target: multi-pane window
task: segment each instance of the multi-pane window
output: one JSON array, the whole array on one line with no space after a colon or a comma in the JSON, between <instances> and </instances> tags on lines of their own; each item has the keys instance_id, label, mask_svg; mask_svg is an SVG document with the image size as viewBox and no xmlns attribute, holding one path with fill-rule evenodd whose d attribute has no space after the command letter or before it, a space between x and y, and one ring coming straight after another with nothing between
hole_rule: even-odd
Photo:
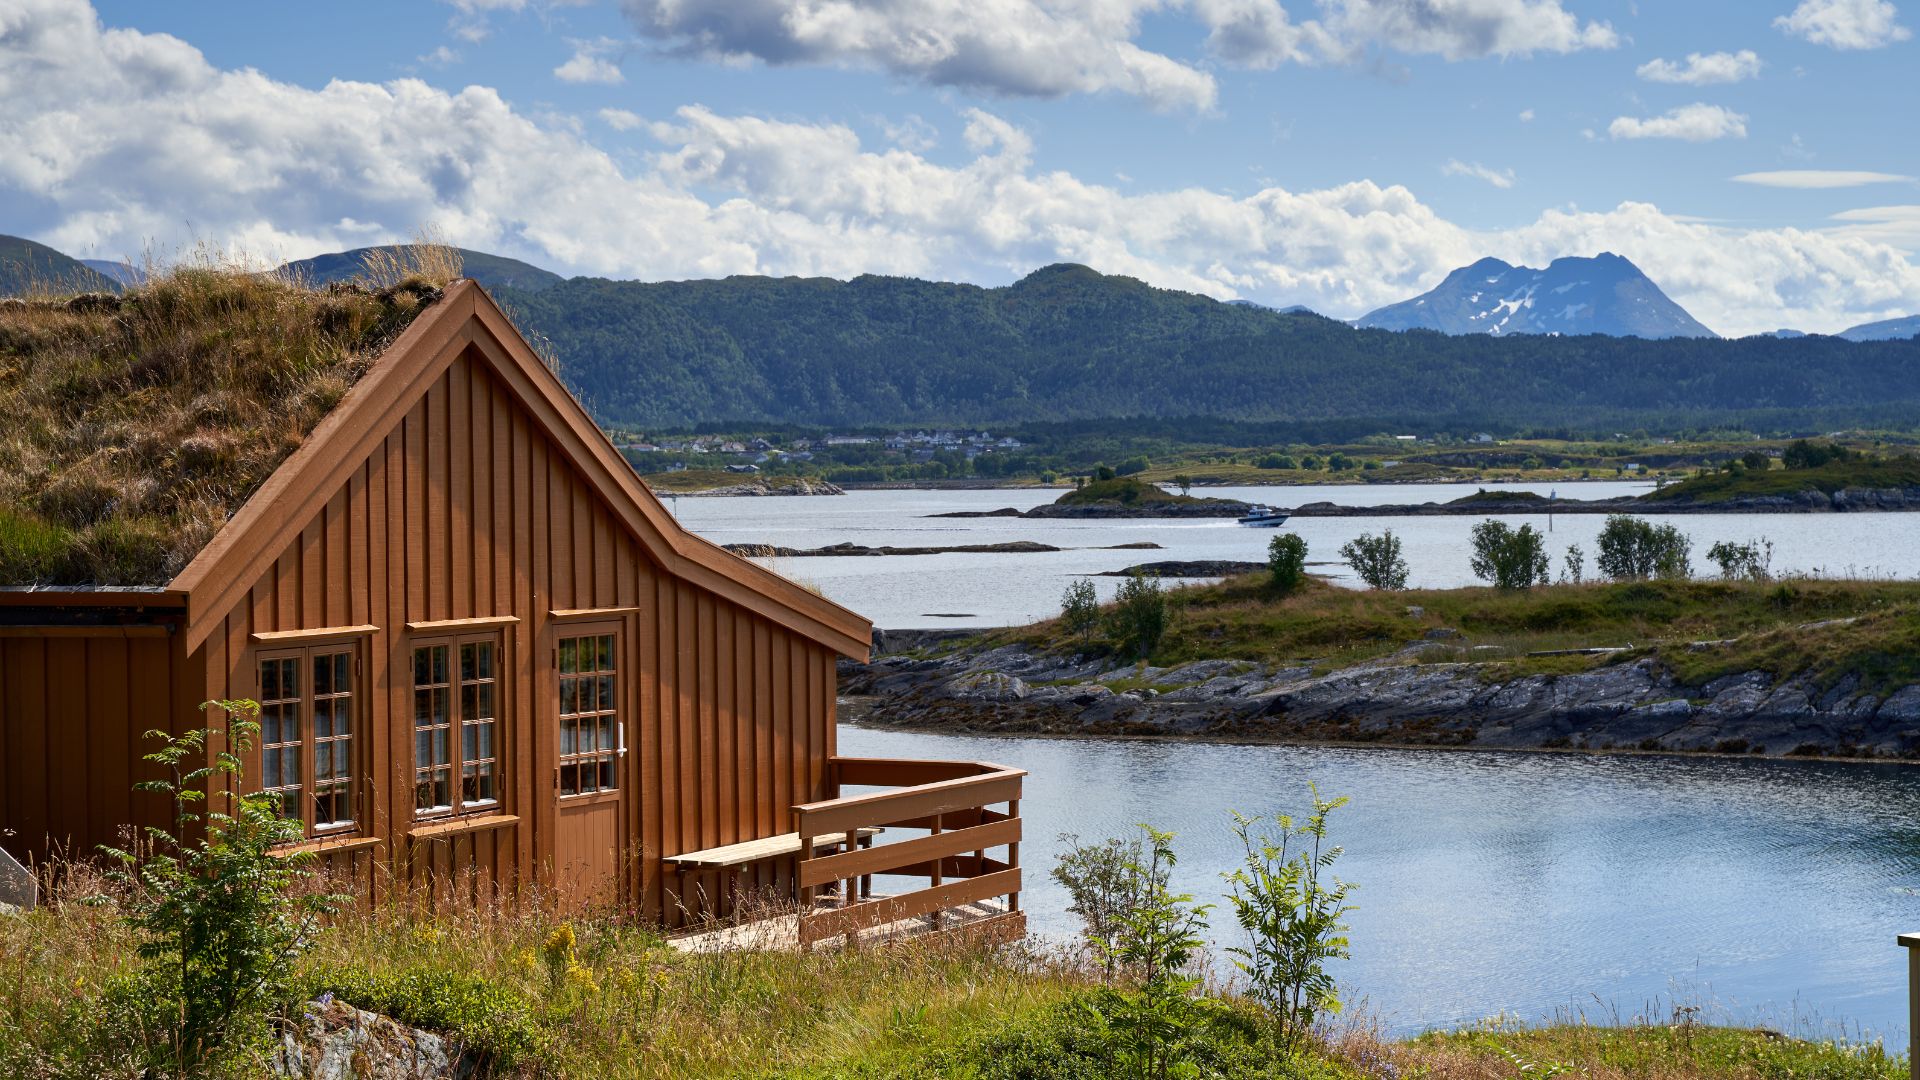
<instances>
[{"instance_id":1,"label":"multi-pane window","mask_svg":"<svg viewBox=\"0 0 1920 1080\"><path fill-rule=\"evenodd\" d=\"M310 833L351 827L354 821L353 747L356 667L352 647L335 645L264 656L258 661L262 790L280 794L285 816L303 821Z\"/></svg>"},{"instance_id":2,"label":"multi-pane window","mask_svg":"<svg viewBox=\"0 0 1920 1080\"><path fill-rule=\"evenodd\" d=\"M562 796L591 794L617 789L616 763L622 737L617 691L615 637L611 633L562 638L559 644L559 792Z\"/></svg>"},{"instance_id":3,"label":"multi-pane window","mask_svg":"<svg viewBox=\"0 0 1920 1080\"><path fill-rule=\"evenodd\" d=\"M500 649L497 637L459 639L416 645L413 655L415 742L415 809L421 815L461 812L497 806L499 798L498 756L496 747Z\"/></svg>"}]
</instances>

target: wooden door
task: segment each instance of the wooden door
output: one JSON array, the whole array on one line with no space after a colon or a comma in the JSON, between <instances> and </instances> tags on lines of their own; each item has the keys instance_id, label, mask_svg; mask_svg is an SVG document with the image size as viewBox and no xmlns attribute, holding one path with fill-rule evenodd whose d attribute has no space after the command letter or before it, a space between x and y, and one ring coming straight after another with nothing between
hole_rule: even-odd
<instances>
[{"instance_id":1,"label":"wooden door","mask_svg":"<svg viewBox=\"0 0 1920 1080\"><path fill-rule=\"evenodd\" d=\"M628 674L620 670L621 634L618 624L574 624L557 628L552 701L547 704L548 735L557 747L555 790L554 888L568 902L608 905L619 901L624 844L622 834L623 764L626 748Z\"/></svg>"}]
</instances>

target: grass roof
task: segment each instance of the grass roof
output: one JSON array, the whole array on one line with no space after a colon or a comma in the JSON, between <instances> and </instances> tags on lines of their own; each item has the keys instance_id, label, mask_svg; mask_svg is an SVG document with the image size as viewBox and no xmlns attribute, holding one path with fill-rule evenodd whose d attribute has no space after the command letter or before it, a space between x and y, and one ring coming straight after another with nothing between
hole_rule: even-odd
<instances>
[{"instance_id":1,"label":"grass roof","mask_svg":"<svg viewBox=\"0 0 1920 1080\"><path fill-rule=\"evenodd\" d=\"M0 541L0 585L151 586L170 582L328 414L385 348L461 271L449 249L415 245L405 259L370 265L366 279L322 287L202 261L170 270L125 294L0 301Z\"/></svg>"}]
</instances>

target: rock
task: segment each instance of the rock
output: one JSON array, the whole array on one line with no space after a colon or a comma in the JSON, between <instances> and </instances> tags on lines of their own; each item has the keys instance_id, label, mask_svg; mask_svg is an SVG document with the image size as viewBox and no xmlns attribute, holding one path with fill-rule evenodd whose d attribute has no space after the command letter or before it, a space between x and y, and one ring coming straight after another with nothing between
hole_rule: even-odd
<instances>
[{"instance_id":1,"label":"rock","mask_svg":"<svg viewBox=\"0 0 1920 1080\"><path fill-rule=\"evenodd\" d=\"M1463 635L1456 629L1444 627L1438 627L1427 630L1421 637L1426 641L1448 641L1461 639Z\"/></svg>"},{"instance_id":2,"label":"rock","mask_svg":"<svg viewBox=\"0 0 1920 1080\"><path fill-rule=\"evenodd\" d=\"M1410 618L1417 619L1424 618L1425 614L1424 607L1416 605L1410 605L1406 607L1406 615Z\"/></svg>"},{"instance_id":3,"label":"rock","mask_svg":"<svg viewBox=\"0 0 1920 1080\"><path fill-rule=\"evenodd\" d=\"M388 1018L329 999L309 1004L303 1017L283 1035L269 1062L275 1075L306 1080L463 1080L478 1075L478 1060L450 1038L404 1025Z\"/></svg>"},{"instance_id":4,"label":"rock","mask_svg":"<svg viewBox=\"0 0 1920 1080\"><path fill-rule=\"evenodd\" d=\"M1267 570L1267 563L1224 560L1199 560L1195 561L1166 561L1138 564L1122 570L1100 572L1097 576L1132 576L1136 574L1153 577L1170 578L1220 578Z\"/></svg>"}]
</instances>

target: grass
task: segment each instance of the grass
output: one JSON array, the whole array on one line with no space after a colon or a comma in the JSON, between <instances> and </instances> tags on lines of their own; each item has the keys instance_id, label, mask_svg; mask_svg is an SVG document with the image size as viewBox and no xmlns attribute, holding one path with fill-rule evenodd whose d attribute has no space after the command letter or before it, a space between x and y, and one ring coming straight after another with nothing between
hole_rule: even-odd
<instances>
[{"instance_id":1,"label":"grass","mask_svg":"<svg viewBox=\"0 0 1920 1080\"><path fill-rule=\"evenodd\" d=\"M1790 496L1814 490L1828 495L1844 489L1895 489L1920 487L1920 456L1900 456L1829 462L1813 468L1717 472L1687 478L1642 496L1643 501L1712 503L1747 497Z\"/></svg>"},{"instance_id":2,"label":"grass","mask_svg":"<svg viewBox=\"0 0 1920 1080\"><path fill-rule=\"evenodd\" d=\"M0 301L0 413L9 419L0 439L0 584L161 585L176 575L351 388L387 344L460 272L444 247L417 248L412 262L371 265L367 283L317 288L208 258L185 263L124 294Z\"/></svg>"},{"instance_id":3,"label":"grass","mask_svg":"<svg viewBox=\"0 0 1920 1080\"><path fill-rule=\"evenodd\" d=\"M484 1054L487 1076L512 1077L974 1078L978 1080L1089 1080L1117 1075L1087 1015L1101 989L1093 968L1064 952L943 940L813 954L761 951L700 955L676 953L655 932L611 917L561 918L534 904L428 913L426 905L402 903L341 914L301 965L295 1011L320 992L458 1037ZM1191 1036L1206 1077L1306 1080L1523 1080L1559 1069L1603 1080L1897 1080L1905 1062L1881 1052L1690 1023L1605 1027L1576 1022L1532 1029L1499 1022L1400 1042L1357 1024L1287 1056L1263 1045L1251 1005L1215 986L1216 1008ZM68 867L49 907L0 923L0 1074L27 1079L139 1075L140 1040L161 1037L130 1026L123 996L139 944L119 918L116 889L84 867ZM260 1075L263 1061L257 1053L233 1063L233 1075Z\"/></svg>"},{"instance_id":4,"label":"grass","mask_svg":"<svg viewBox=\"0 0 1920 1080\"><path fill-rule=\"evenodd\" d=\"M1462 637L1443 641L1426 659L1484 661L1490 678L1523 673L1565 674L1605 663L1654 654L1689 683L1756 669L1782 678L1810 671L1827 682L1856 673L1863 689L1883 690L1920 680L1920 582L1805 579L1771 582L1703 580L1565 584L1520 591L1473 588L1388 592L1345 589L1312 579L1291 597L1276 597L1259 573L1217 583L1169 589L1170 630L1150 659L1156 667L1213 659L1241 659L1276 665L1301 664L1328 671L1387 656L1436 628L1456 630ZM1070 639L1055 620L992 634L990 640L1013 641L1064 653L1085 652L1085 642ZM1633 651L1607 656L1528 657L1531 652L1624 647ZM1696 642L1729 640L1728 644L1696 648Z\"/></svg>"}]
</instances>

